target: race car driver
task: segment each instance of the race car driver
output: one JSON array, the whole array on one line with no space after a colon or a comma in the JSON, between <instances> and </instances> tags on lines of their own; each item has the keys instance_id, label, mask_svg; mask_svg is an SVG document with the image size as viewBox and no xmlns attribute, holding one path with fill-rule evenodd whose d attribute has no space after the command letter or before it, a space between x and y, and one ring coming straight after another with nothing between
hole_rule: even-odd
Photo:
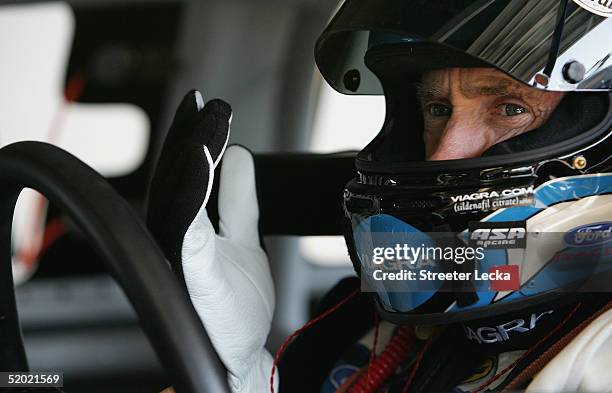
<instances>
[{"instance_id":1,"label":"race car driver","mask_svg":"<svg viewBox=\"0 0 612 393\"><path fill-rule=\"evenodd\" d=\"M181 275L213 343L228 370L228 379L235 392L285 391L290 392L373 392L478 391L526 388L536 391L605 391L612 382L605 368L611 358L609 295L599 287L575 285L598 274L605 276L606 232L612 225L610 163L611 83L609 35L612 30L605 8L579 1L387 1L346 0L317 43L317 63L324 77L338 91L348 94L385 93L388 112L381 132L356 158L357 177L346 186L344 202L347 247L363 286L373 294L361 294L359 279L344 280L326 296L321 305L322 313L285 348L275 379L269 380L274 361L264 347L274 307L273 286L257 229L258 214L253 162L247 150L233 145L225 151L231 117L229 105L217 100L205 105L199 92L188 93L180 107L166 142L151 191L149 224L176 270ZM389 241L382 233L411 239L432 232L463 232L469 229L506 228L521 224L526 232L563 234L562 240L529 241L530 247L488 250L484 267L518 266L520 290L493 290L490 282L448 286L437 283L424 290L410 282L377 284L370 279L368 251ZM225 152L219 187L219 230L217 234L205 213L215 170ZM590 253L576 254L576 246L587 247Z\"/></svg>"}]
</instances>

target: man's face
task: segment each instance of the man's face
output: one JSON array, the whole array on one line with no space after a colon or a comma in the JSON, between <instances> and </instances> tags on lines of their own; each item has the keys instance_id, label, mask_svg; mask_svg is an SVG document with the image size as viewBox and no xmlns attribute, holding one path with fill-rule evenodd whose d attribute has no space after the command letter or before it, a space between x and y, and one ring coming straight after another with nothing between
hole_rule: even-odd
<instances>
[{"instance_id":1,"label":"man's face","mask_svg":"<svg viewBox=\"0 0 612 393\"><path fill-rule=\"evenodd\" d=\"M540 91L515 81L499 71L492 68L451 68L441 70L431 71L425 74L418 88L419 99L424 119L424 137L427 160L443 160L478 157L490 147L500 142L520 134L536 129L546 122L563 97L564 93Z\"/></svg>"}]
</instances>

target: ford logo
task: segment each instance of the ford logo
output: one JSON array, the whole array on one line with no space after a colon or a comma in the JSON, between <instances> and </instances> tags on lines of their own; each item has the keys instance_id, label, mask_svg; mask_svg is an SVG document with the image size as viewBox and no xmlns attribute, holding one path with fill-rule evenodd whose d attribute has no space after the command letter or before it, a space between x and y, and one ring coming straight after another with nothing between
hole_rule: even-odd
<instances>
[{"instance_id":1,"label":"ford logo","mask_svg":"<svg viewBox=\"0 0 612 393\"><path fill-rule=\"evenodd\" d=\"M568 231L564 237L565 244L571 247L582 246L595 246L612 240L612 222L601 222L580 226Z\"/></svg>"}]
</instances>

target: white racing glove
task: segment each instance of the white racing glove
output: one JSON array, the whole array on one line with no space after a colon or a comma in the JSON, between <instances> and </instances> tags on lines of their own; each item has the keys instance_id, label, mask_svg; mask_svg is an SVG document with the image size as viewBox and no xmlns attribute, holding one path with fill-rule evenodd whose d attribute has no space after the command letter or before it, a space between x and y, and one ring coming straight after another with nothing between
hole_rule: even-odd
<instances>
[{"instance_id":1,"label":"white racing glove","mask_svg":"<svg viewBox=\"0 0 612 393\"><path fill-rule=\"evenodd\" d=\"M219 100L210 101L204 106L200 92L191 91L185 97L179 107L163 148L159 163L151 186L148 219L149 226L177 274L183 278L192 301L220 358L228 370L228 381L233 392L266 392L270 390L269 382L273 359L264 346L269 333L274 309L274 289L266 254L261 247L258 226L259 213L256 193L253 157L244 147L232 146L227 148L221 169L219 191L219 233L215 232L206 210L214 179L214 170L221 160L228 140L232 112L228 104Z\"/></svg>"}]
</instances>

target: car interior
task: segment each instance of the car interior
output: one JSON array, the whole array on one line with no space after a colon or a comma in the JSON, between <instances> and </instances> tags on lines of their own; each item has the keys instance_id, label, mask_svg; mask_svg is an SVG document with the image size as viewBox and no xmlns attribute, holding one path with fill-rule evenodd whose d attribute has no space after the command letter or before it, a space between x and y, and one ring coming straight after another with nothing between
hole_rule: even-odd
<instances>
[{"instance_id":1,"label":"car interior","mask_svg":"<svg viewBox=\"0 0 612 393\"><path fill-rule=\"evenodd\" d=\"M72 0L64 1L4 1L0 5L0 148L22 141L46 142L70 153L104 177L129 208L102 192L83 198L108 215L99 222L116 219L126 223L145 221L148 185L174 112L185 92L198 88L205 99L222 98L234 108L230 142L245 146L254 153L260 206L260 224L276 287L276 310L267 348L274 354L285 338L309 320L320 297L341 278L354 274L340 231L341 201L344 184L352 177L354 152L362 148L378 131L384 118L384 99L378 96L348 97L335 92L323 80L314 63L314 42L338 5L336 0ZM65 179L49 185L25 180L10 226L12 271L18 315L29 369L37 371L62 371L65 393L130 392L155 392L175 383L143 328L148 323L129 297L153 285L151 281L142 287L130 281L136 272L106 262L105 250L90 240L98 235L87 226L97 221L83 213L71 214L65 210L81 206L64 198L61 190L72 182L87 195L89 186L63 160L37 162L44 173L64 173ZM47 150L37 144L21 150L15 145L4 149L4 182L10 182L10 162L33 162ZM7 186L4 207L9 206L16 191ZM214 223L215 195L208 205ZM1 287L5 295L13 290L5 281ZM167 320L175 314L157 309ZM29 188L37 185L48 192L39 193Z\"/></svg>"}]
</instances>

